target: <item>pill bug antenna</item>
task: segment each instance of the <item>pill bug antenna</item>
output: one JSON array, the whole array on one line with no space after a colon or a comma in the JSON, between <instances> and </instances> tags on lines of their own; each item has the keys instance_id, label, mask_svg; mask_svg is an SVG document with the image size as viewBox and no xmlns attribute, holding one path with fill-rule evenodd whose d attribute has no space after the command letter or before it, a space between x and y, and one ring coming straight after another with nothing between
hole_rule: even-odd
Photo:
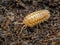
<instances>
[{"instance_id":1,"label":"pill bug antenna","mask_svg":"<svg viewBox=\"0 0 60 45\"><path fill-rule=\"evenodd\" d=\"M21 34L22 33L25 28L26 30L27 25L25 25L25 24L21 22L22 23L14 22L14 24L23 25L21 28L21 30L19 34Z\"/></svg>"},{"instance_id":2,"label":"pill bug antenna","mask_svg":"<svg viewBox=\"0 0 60 45\"><path fill-rule=\"evenodd\" d=\"M23 30L25 30L27 27L28 26L24 24L21 28L20 35L22 34Z\"/></svg>"}]
</instances>

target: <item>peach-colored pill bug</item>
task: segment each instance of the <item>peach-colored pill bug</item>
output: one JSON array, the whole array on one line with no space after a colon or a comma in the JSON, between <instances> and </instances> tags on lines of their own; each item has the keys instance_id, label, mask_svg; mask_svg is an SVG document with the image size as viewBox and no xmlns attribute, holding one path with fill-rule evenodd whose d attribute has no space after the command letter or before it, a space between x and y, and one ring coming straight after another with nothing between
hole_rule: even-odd
<instances>
[{"instance_id":1,"label":"peach-colored pill bug","mask_svg":"<svg viewBox=\"0 0 60 45\"><path fill-rule=\"evenodd\" d=\"M31 27L38 24L39 23L41 23L47 20L50 16L50 12L47 10L38 10L40 11L36 11L29 14L24 18L23 23L28 26Z\"/></svg>"},{"instance_id":2,"label":"peach-colored pill bug","mask_svg":"<svg viewBox=\"0 0 60 45\"><path fill-rule=\"evenodd\" d=\"M38 24L39 23L41 23L47 20L50 16L50 12L47 10L38 10L40 11L36 11L29 14L25 17L24 18L23 22L21 23L14 22L16 23L14 24L24 24L22 28L21 29L20 35L24 29L28 26L28 27L32 27Z\"/></svg>"}]
</instances>

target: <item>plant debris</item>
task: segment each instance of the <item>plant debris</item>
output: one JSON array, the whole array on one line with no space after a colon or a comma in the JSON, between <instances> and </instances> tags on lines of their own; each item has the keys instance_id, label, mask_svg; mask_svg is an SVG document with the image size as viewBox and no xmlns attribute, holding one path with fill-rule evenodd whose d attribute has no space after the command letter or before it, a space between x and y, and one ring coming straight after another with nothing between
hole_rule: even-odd
<instances>
[{"instance_id":1,"label":"plant debris","mask_svg":"<svg viewBox=\"0 0 60 45\"><path fill-rule=\"evenodd\" d=\"M60 45L60 0L1 0L0 3L0 45ZM51 16L49 20L44 22L44 23L39 24L33 27L27 27L27 28L23 30L22 34L20 34L22 26L23 26L23 24L19 24L17 23L22 23L23 20L25 16L28 16L26 15L37 10L41 10L42 9L46 9L50 11Z\"/></svg>"}]
</instances>

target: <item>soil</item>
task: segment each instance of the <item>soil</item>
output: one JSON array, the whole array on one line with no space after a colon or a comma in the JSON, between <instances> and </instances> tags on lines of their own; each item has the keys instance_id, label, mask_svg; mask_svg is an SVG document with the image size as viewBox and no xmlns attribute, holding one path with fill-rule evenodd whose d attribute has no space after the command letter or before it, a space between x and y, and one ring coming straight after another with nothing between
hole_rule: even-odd
<instances>
[{"instance_id":1,"label":"soil","mask_svg":"<svg viewBox=\"0 0 60 45\"><path fill-rule=\"evenodd\" d=\"M60 45L60 0L0 0L0 45ZM20 34L21 30L21 29L23 26L23 24L18 24L18 23L22 23L23 20L25 16L28 16L26 15L35 11L41 10L44 9L42 10L46 9L50 11L50 15L51 15L49 19L43 23L41 23L35 26L31 27L25 27L27 28L23 30L22 34ZM17 22L17 25L16 23Z\"/></svg>"}]
</instances>

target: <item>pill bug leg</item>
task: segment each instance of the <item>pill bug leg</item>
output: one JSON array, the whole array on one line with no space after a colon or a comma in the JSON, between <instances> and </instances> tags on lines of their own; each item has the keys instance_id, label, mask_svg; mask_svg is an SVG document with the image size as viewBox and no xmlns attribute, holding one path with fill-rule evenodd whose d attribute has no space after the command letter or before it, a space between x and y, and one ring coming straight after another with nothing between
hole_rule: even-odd
<instances>
[{"instance_id":1,"label":"pill bug leg","mask_svg":"<svg viewBox=\"0 0 60 45\"><path fill-rule=\"evenodd\" d=\"M37 33L36 31L37 35L39 33L39 29L37 24L36 29L37 27Z\"/></svg>"}]
</instances>

